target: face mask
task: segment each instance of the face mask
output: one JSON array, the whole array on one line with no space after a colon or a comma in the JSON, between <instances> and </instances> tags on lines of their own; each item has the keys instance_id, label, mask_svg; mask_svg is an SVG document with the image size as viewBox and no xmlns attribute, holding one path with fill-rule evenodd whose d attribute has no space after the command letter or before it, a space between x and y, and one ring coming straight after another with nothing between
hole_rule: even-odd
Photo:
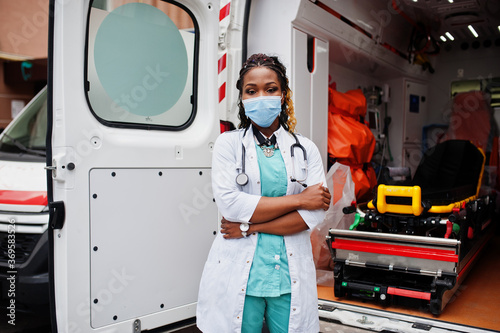
<instances>
[{"instance_id":1,"label":"face mask","mask_svg":"<svg viewBox=\"0 0 500 333\"><path fill-rule=\"evenodd\" d=\"M261 127L266 128L270 126L274 121L281 111L281 96L263 96L259 97L242 100L244 107L246 116L247 116L256 124Z\"/></svg>"}]
</instances>

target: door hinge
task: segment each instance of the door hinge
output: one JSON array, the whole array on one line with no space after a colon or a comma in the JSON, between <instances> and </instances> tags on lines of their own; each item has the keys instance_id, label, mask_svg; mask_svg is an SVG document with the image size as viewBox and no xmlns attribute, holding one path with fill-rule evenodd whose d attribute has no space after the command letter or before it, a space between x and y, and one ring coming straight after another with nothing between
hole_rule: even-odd
<instances>
[{"instance_id":1,"label":"door hinge","mask_svg":"<svg viewBox=\"0 0 500 333\"><path fill-rule=\"evenodd\" d=\"M218 37L218 44L221 50L225 50L227 46L226 43L226 34L225 32L221 32Z\"/></svg>"}]
</instances>

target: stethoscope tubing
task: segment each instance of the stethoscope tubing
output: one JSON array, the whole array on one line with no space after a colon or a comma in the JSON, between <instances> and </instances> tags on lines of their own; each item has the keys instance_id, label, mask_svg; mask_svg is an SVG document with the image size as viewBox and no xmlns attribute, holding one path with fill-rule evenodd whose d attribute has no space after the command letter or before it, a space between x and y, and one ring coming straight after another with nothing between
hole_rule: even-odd
<instances>
[{"instance_id":1,"label":"stethoscope tubing","mask_svg":"<svg viewBox=\"0 0 500 333\"><path fill-rule=\"evenodd\" d=\"M293 182L296 182L305 187L308 185L303 182L307 179L308 169L307 154L305 149L300 143L297 136L293 132L292 134L296 142L290 146L290 152L292 163L292 175L289 179ZM301 149L303 154L305 166L305 179L298 179L294 177L295 168L294 161L294 151L295 147ZM247 184L249 179L245 172L245 168L246 150L244 145L242 141L242 158L241 171L236 177L236 181L237 185L244 186ZM248 127L247 127L244 132L242 139L245 137Z\"/></svg>"},{"instance_id":2,"label":"stethoscope tubing","mask_svg":"<svg viewBox=\"0 0 500 333\"><path fill-rule=\"evenodd\" d=\"M290 152L292 164L292 173L291 180L292 182L296 182L303 186L304 187L308 187L306 186L308 185L303 182L307 179L308 171L308 167L307 154L305 149L300 143L297 137L294 133L290 133L295 137L296 143L292 144L290 148ZM305 167L305 175L304 179L296 179L294 176L295 169L294 160L294 149L299 147L302 151L304 159Z\"/></svg>"}]
</instances>

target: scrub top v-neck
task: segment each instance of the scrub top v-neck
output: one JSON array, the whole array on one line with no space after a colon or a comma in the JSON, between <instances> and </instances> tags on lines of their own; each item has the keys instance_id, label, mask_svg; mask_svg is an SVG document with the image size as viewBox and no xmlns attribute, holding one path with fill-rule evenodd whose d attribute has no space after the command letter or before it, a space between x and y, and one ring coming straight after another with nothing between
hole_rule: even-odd
<instances>
[{"instance_id":1,"label":"scrub top v-neck","mask_svg":"<svg viewBox=\"0 0 500 333\"><path fill-rule=\"evenodd\" d=\"M253 261L248 281L246 294L259 297L277 297L291 292L291 286L285 245L283 236L269 234L263 233L259 233ZM277 197L286 195L287 187L287 177L285 165L279 147L274 150L274 154L269 157L265 156L263 150L260 146L256 145L257 155L261 178L261 190L262 196L271 197Z\"/></svg>"}]
</instances>

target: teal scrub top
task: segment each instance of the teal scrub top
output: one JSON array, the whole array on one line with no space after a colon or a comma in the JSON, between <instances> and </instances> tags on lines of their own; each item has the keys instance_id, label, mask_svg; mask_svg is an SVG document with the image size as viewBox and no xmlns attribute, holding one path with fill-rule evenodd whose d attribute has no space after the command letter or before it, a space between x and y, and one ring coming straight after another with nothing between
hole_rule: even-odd
<instances>
[{"instance_id":1,"label":"teal scrub top","mask_svg":"<svg viewBox=\"0 0 500 333\"><path fill-rule=\"evenodd\" d=\"M249 276L246 294L258 297L278 297L283 294L291 293L291 285L285 244L283 236L262 233L258 233L257 245ZM287 184L287 175L285 165L280 150L276 149L272 157L266 157L258 144L256 148L261 178L261 190L262 196L271 197L286 196Z\"/></svg>"}]
</instances>

